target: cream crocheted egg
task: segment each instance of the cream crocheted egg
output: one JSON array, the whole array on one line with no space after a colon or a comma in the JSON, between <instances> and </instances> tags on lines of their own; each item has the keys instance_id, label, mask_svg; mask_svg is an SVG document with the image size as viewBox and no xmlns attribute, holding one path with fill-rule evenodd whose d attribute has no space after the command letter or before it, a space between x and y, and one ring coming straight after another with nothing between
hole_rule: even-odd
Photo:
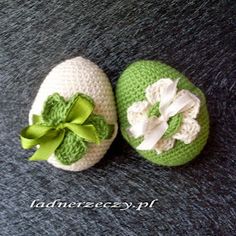
<instances>
[{"instance_id":1,"label":"cream crocheted egg","mask_svg":"<svg viewBox=\"0 0 236 236\"><path fill-rule=\"evenodd\" d=\"M114 130L111 138L104 140L99 144L89 143L88 146L87 151L82 158L72 164L66 165L60 162L56 157L55 153L49 157L47 161L55 167L70 171L80 171L88 168L99 162L107 151L115 137L117 133L117 118L114 97L111 85L105 73L96 65L90 61L81 57L77 57L65 61L53 68L42 83L29 114L29 123L32 124L33 114L41 114L45 103L49 96L55 93L57 93L66 100L70 99L74 95L78 93L84 94L92 98L95 104L94 111L95 114L103 116L107 123L114 125Z\"/></svg>"}]
</instances>

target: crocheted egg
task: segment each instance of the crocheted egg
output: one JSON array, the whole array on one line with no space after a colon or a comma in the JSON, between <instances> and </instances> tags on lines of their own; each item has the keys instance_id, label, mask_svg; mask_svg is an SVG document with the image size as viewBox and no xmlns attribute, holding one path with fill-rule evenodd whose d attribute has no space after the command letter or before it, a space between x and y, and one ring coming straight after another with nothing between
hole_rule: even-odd
<instances>
[{"instance_id":1,"label":"crocheted egg","mask_svg":"<svg viewBox=\"0 0 236 236\"><path fill-rule=\"evenodd\" d=\"M60 124L70 106L80 99L77 105L83 107L78 107L76 115L90 116L84 123L85 127L77 126L83 130L76 128L74 124L62 124L66 127L71 129L65 129L65 134L63 142L51 156L46 160L55 167L70 171L79 171L84 170L94 165L104 156L115 137L117 133L117 119L113 91L110 83L104 72L96 65L90 61L81 57L77 57L65 61L53 68L42 83L29 114L29 121L31 125L35 115L42 115L45 125L54 124L56 130L63 126ZM95 143L85 142L80 136L68 131L80 132L83 138L84 128L90 130L84 135L90 137L91 132L99 131L97 135L103 139L99 144ZM112 132L108 138L108 134L109 126L113 126ZM71 117L75 116L75 112L71 112ZM87 115L89 109L92 115ZM76 117L77 121L81 119Z\"/></svg>"},{"instance_id":2,"label":"crocheted egg","mask_svg":"<svg viewBox=\"0 0 236 236\"><path fill-rule=\"evenodd\" d=\"M205 97L201 90L195 86L182 74L173 68L163 63L157 61L141 60L130 65L121 75L117 83L116 92L117 107L121 132L123 136L132 147L142 156L153 163L164 166L177 166L182 165L190 161L198 155L203 148L207 141L209 130L209 120Z\"/></svg>"}]
</instances>

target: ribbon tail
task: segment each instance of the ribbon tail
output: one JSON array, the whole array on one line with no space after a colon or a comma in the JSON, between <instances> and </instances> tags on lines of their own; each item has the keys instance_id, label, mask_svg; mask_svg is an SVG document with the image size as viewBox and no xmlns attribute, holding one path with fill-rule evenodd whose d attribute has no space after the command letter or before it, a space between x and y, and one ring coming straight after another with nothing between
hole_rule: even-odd
<instances>
[{"instance_id":1,"label":"ribbon tail","mask_svg":"<svg viewBox=\"0 0 236 236\"><path fill-rule=\"evenodd\" d=\"M63 129L57 136L51 139L50 138L50 143L47 138L46 140L41 141L39 149L29 158L30 161L34 161L47 160L55 151L61 143L62 142L64 138L65 132Z\"/></svg>"},{"instance_id":2,"label":"ribbon tail","mask_svg":"<svg viewBox=\"0 0 236 236\"><path fill-rule=\"evenodd\" d=\"M142 143L136 148L139 150L151 150L161 138L164 134L168 128L168 126L167 122L161 122L161 123L152 129L151 131L144 135L144 139Z\"/></svg>"}]
</instances>

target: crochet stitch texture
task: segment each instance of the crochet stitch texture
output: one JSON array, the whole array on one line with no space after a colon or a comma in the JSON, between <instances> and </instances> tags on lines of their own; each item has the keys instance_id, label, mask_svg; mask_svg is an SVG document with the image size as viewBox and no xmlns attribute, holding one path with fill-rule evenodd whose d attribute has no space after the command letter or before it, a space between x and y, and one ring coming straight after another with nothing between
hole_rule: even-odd
<instances>
[{"instance_id":1,"label":"crochet stitch texture","mask_svg":"<svg viewBox=\"0 0 236 236\"><path fill-rule=\"evenodd\" d=\"M56 129L64 124L67 120L67 118L72 108L80 97L84 99L94 107L94 101L90 97L80 93L78 93L73 96L67 101L63 100L65 99L57 93L53 93L55 94L50 95L44 105L44 108L39 120L34 124L49 127L53 127ZM87 151L87 142L85 139L74 133L69 129L65 130L64 138L59 147L55 150L55 154L58 160L65 165L69 165L77 161L82 158ZM105 119L101 115L97 115L92 113L83 123L85 125L93 125L96 130L98 136L100 140L109 139L112 135L113 130L113 126L106 123Z\"/></svg>"},{"instance_id":2,"label":"crochet stitch texture","mask_svg":"<svg viewBox=\"0 0 236 236\"><path fill-rule=\"evenodd\" d=\"M131 146L135 148L142 142L143 138L135 138L130 135L127 130L130 125L127 118L127 109L135 102L145 100L145 89L150 85L162 78L166 78L179 79L178 88L188 90L199 98L201 102L200 111L196 120L197 120L201 128L196 139L189 144L185 144L177 140L173 148L158 155L154 150L147 151L137 150L144 158L156 164L166 166L175 166L182 165L190 161L199 154L206 143L209 131L209 120L205 97L201 90L196 87L182 74L173 68L157 61L151 61L143 60L131 64L121 75L118 81L116 89L116 94L118 113L119 114L120 128L123 136ZM176 125L169 126L169 129L173 130L178 124L178 120L175 120ZM168 133L164 134L168 136ZM151 110L150 114L152 114Z\"/></svg>"},{"instance_id":3,"label":"crochet stitch texture","mask_svg":"<svg viewBox=\"0 0 236 236\"><path fill-rule=\"evenodd\" d=\"M111 138L107 140L103 140L99 145L91 143L88 144L87 151L81 159L69 165L65 165L60 162L55 155L49 156L48 162L58 168L71 171L80 171L89 168L95 164L103 157L117 134L117 118L114 97L111 85L105 73L96 65L90 61L81 57L77 57L65 61L56 66L52 70L47 76L41 85L30 112L29 115L29 123L32 124L32 120L33 114L41 114L45 102L50 95L57 93L64 97L65 100L69 100L74 95L78 93L86 94L92 98L95 104L94 114L103 116L108 124L114 124L114 132ZM101 135L104 135L106 131L101 131Z\"/></svg>"}]
</instances>

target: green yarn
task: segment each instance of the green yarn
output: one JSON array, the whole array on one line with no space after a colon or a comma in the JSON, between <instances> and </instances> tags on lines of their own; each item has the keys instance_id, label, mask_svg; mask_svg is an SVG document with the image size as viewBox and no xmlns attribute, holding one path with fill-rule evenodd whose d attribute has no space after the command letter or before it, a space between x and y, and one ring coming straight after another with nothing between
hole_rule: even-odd
<instances>
[{"instance_id":1,"label":"green yarn","mask_svg":"<svg viewBox=\"0 0 236 236\"><path fill-rule=\"evenodd\" d=\"M98 115L92 114L88 119L86 122L94 125L99 135L99 138L103 140L103 139L107 139L110 138L114 130L113 131L113 126L111 126L108 124L107 124L105 120L102 116Z\"/></svg>"},{"instance_id":2,"label":"green yarn","mask_svg":"<svg viewBox=\"0 0 236 236\"><path fill-rule=\"evenodd\" d=\"M83 157L83 156L87 151L87 143L81 138L77 135L70 131L67 131L67 132L63 141L57 149L56 148L55 154L58 160L62 163L66 165L69 165L77 161Z\"/></svg>"},{"instance_id":3,"label":"green yarn","mask_svg":"<svg viewBox=\"0 0 236 236\"><path fill-rule=\"evenodd\" d=\"M156 117L159 117L160 115L159 107L159 103L156 103L156 104L150 107L148 111L148 117L154 117L152 116Z\"/></svg>"},{"instance_id":4,"label":"green yarn","mask_svg":"<svg viewBox=\"0 0 236 236\"><path fill-rule=\"evenodd\" d=\"M57 93L54 94L48 97L47 101L45 102L44 107L42 114L43 121L42 121L45 125L52 126L50 125L55 125L55 126L65 121L67 112L67 108L69 111L69 105L68 107L64 99Z\"/></svg>"},{"instance_id":5,"label":"green yarn","mask_svg":"<svg viewBox=\"0 0 236 236\"><path fill-rule=\"evenodd\" d=\"M178 85L178 89L184 89L188 90L197 96L201 100L201 105L197 120L201 128L196 139L188 145L180 141L175 142L174 148L159 154L154 150L146 151L137 150L144 158L156 164L166 166L176 166L185 164L195 158L200 152L206 143L207 141L209 130L209 120L205 97L201 90L193 85L185 76L173 68L163 63L156 61L141 60L130 65L121 75L117 83L116 90L117 107L118 111L121 132L123 136L131 146L135 148L142 142L143 138L136 139L127 133L127 129L130 125L127 119L127 109L135 102L146 100L145 93L145 89L150 85L163 78L179 79ZM169 120L169 127L165 134L164 138L171 136L176 132L181 122L182 117L178 116L178 115ZM149 115L153 113L149 111Z\"/></svg>"},{"instance_id":6,"label":"green yarn","mask_svg":"<svg viewBox=\"0 0 236 236\"><path fill-rule=\"evenodd\" d=\"M93 100L89 96L79 93L78 93L73 96L67 101L61 96L57 92L48 97L44 105L43 111L39 120L37 116L34 117L34 123L42 124L46 126L52 126L56 127L56 126L60 127L60 124L65 122L68 114L71 108L77 100L79 96L84 98L88 100L94 104ZM57 158L62 164L69 165L77 161L83 157L86 153L88 148L87 147L88 143L83 139L68 129L66 132L63 140L59 147L56 149L55 154ZM101 115L91 114L85 122L87 124L93 124L99 136L100 140L109 139L113 132L114 126L106 123L105 119Z\"/></svg>"},{"instance_id":7,"label":"green yarn","mask_svg":"<svg viewBox=\"0 0 236 236\"><path fill-rule=\"evenodd\" d=\"M169 138L175 134L176 133L177 133L180 127L182 120L183 116L180 112L179 114L177 114L169 119L168 124L168 128L163 136L163 138Z\"/></svg>"},{"instance_id":8,"label":"green yarn","mask_svg":"<svg viewBox=\"0 0 236 236\"><path fill-rule=\"evenodd\" d=\"M75 101L77 100L78 96L85 98L91 102L92 103L94 103L92 99L88 96L80 93L78 93L73 96L67 101L61 96L57 93L53 94L47 98L46 102L45 102L42 114L42 119L43 117L42 123L49 126L56 126L60 124L61 123L65 122L67 115Z\"/></svg>"}]
</instances>

